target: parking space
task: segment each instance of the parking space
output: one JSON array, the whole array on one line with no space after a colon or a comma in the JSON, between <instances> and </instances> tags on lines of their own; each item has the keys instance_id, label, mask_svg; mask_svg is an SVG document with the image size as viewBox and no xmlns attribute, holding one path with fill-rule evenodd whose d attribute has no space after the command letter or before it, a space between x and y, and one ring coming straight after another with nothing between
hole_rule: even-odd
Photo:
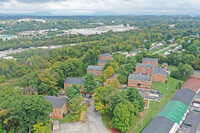
<instances>
[{"instance_id":1,"label":"parking space","mask_svg":"<svg viewBox=\"0 0 200 133\"><path fill-rule=\"evenodd\" d=\"M177 133L200 133L200 105L199 107L200 103L199 105L200 98L199 100L198 94L193 100L192 104L190 106L190 110L189 108L190 112L187 114L186 118L180 126L179 131L178 129Z\"/></svg>"}]
</instances>

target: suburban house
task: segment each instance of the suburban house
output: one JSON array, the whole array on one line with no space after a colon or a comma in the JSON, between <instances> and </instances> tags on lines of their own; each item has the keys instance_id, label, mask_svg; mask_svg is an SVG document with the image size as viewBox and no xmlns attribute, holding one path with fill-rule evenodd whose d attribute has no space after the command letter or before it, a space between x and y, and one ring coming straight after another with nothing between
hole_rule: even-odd
<instances>
[{"instance_id":1,"label":"suburban house","mask_svg":"<svg viewBox=\"0 0 200 133\"><path fill-rule=\"evenodd\" d=\"M87 69L87 74L90 73L91 73L95 74L95 76L102 76L103 74L103 70L104 66L95 66L89 65Z\"/></svg>"},{"instance_id":2,"label":"suburban house","mask_svg":"<svg viewBox=\"0 0 200 133\"><path fill-rule=\"evenodd\" d=\"M154 68L155 67L158 65L158 59L154 58L143 58L142 63L149 64L153 64Z\"/></svg>"},{"instance_id":3,"label":"suburban house","mask_svg":"<svg viewBox=\"0 0 200 133\"><path fill-rule=\"evenodd\" d=\"M160 67L156 67L156 69L155 67L152 73L152 81L162 82L165 83L167 79L167 74L166 70Z\"/></svg>"},{"instance_id":4,"label":"suburban house","mask_svg":"<svg viewBox=\"0 0 200 133\"><path fill-rule=\"evenodd\" d=\"M54 118L61 119L63 118L63 114L67 114L69 110L69 106L67 102L67 98L65 97L48 96L45 96L46 100L52 104L53 108L53 113L52 111L49 115L51 116L50 117Z\"/></svg>"},{"instance_id":5,"label":"suburban house","mask_svg":"<svg viewBox=\"0 0 200 133\"><path fill-rule=\"evenodd\" d=\"M70 87L74 84L83 85L85 82L84 78L68 77L67 78L64 83L64 89L67 89L65 88Z\"/></svg>"},{"instance_id":6,"label":"suburban house","mask_svg":"<svg viewBox=\"0 0 200 133\"><path fill-rule=\"evenodd\" d=\"M154 66L152 65L154 64L147 64L141 63L137 63L136 66L136 73L148 74L152 74Z\"/></svg>"},{"instance_id":7,"label":"suburban house","mask_svg":"<svg viewBox=\"0 0 200 133\"><path fill-rule=\"evenodd\" d=\"M103 53L105 54L101 54L99 58L99 60L104 60L113 59L112 55L109 53Z\"/></svg>"},{"instance_id":8,"label":"suburban house","mask_svg":"<svg viewBox=\"0 0 200 133\"><path fill-rule=\"evenodd\" d=\"M142 75L138 74L130 74L128 78L128 87L141 88L146 89L150 89L151 87L151 76Z\"/></svg>"},{"instance_id":9,"label":"suburban house","mask_svg":"<svg viewBox=\"0 0 200 133\"><path fill-rule=\"evenodd\" d=\"M98 62L98 66L105 66L106 60L99 60Z\"/></svg>"}]
</instances>

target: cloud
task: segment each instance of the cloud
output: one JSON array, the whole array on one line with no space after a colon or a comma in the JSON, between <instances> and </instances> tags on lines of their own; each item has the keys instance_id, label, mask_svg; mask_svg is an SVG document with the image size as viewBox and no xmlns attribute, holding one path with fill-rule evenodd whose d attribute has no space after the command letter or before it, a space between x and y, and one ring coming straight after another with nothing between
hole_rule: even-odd
<instances>
[{"instance_id":1,"label":"cloud","mask_svg":"<svg viewBox=\"0 0 200 133\"><path fill-rule=\"evenodd\" d=\"M200 1L198 0L175 0L177 1L171 0L0 0L0 6L1 4L0 13L21 13L42 12L50 12L56 14L66 14L64 15L73 14L90 14L96 12L112 12L120 14L157 14L155 15L162 14L184 14L182 15L189 14L199 14L200 12Z\"/></svg>"}]
</instances>

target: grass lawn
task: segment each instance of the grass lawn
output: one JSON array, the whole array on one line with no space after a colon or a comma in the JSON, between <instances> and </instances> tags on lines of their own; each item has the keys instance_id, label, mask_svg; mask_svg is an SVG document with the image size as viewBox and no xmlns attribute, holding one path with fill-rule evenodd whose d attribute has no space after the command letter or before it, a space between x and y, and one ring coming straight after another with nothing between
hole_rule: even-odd
<instances>
[{"instance_id":1,"label":"grass lawn","mask_svg":"<svg viewBox=\"0 0 200 133\"><path fill-rule=\"evenodd\" d=\"M176 91L176 86L178 83L179 82L183 83L184 82L173 78L169 76L168 77L168 82L166 83L153 82L152 85L152 90L160 90L161 93L163 93L163 97L160 102L151 101L150 104L149 109L145 109L143 116L143 128L142 125L142 119L139 115L138 117L134 124L128 132L129 133L138 133L142 132L142 131L148 124L160 111L168 101L173 95Z\"/></svg>"},{"instance_id":2,"label":"grass lawn","mask_svg":"<svg viewBox=\"0 0 200 133\"><path fill-rule=\"evenodd\" d=\"M111 117L104 115L101 114L101 117L104 124L109 131L110 129L110 121L112 120Z\"/></svg>"},{"instance_id":3,"label":"grass lawn","mask_svg":"<svg viewBox=\"0 0 200 133\"><path fill-rule=\"evenodd\" d=\"M46 127L45 133L51 133L51 131L53 123L54 122L50 121L49 122L47 125L47 129Z\"/></svg>"},{"instance_id":4,"label":"grass lawn","mask_svg":"<svg viewBox=\"0 0 200 133\"><path fill-rule=\"evenodd\" d=\"M69 113L70 114L68 114L63 118L61 119L51 118L51 119L55 120L53 121L58 120L60 124L69 122L73 122L77 120L72 120L72 117L75 115L73 115Z\"/></svg>"}]
</instances>

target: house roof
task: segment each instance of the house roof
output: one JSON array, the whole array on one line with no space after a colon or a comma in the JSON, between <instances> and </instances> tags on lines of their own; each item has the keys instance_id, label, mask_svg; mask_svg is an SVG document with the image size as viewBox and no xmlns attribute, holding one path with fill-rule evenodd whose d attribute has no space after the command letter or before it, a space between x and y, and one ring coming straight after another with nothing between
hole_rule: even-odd
<instances>
[{"instance_id":1,"label":"house roof","mask_svg":"<svg viewBox=\"0 0 200 133\"><path fill-rule=\"evenodd\" d=\"M99 60L98 63L105 63L107 61L105 60Z\"/></svg>"},{"instance_id":2,"label":"house roof","mask_svg":"<svg viewBox=\"0 0 200 133\"><path fill-rule=\"evenodd\" d=\"M166 70L160 67L156 67L156 69L155 67L152 73L152 75L155 74L161 74L167 76L167 74Z\"/></svg>"},{"instance_id":3,"label":"house roof","mask_svg":"<svg viewBox=\"0 0 200 133\"><path fill-rule=\"evenodd\" d=\"M87 69L88 70L92 70L103 71L104 66L95 66L89 65Z\"/></svg>"},{"instance_id":4,"label":"house roof","mask_svg":"<svg viewBox=\"0 0 200 133\"><path fill-rule=\"evenodd\" d=\"M51 105L55 108L60 108L61 109L67 101L67 98L66 97L62 97L50 96L45 96L46 100L51 103L53 104Z\"/></svg>"},{"instance_id":5,"label":"house roof","mask_svg":"<svg viewBox=\"0 0 200 133\"><path fill-rule=\"evenodd\" d=\"M168 119L165 117L159 116L155 116L152 120L142 132L143 133L169 133L171 129L175 123L169 119Z\"/></svg>"},{"instance_id":6,"label":"house roof","mask_svg":"<svg viewBox=\"0 0 200 133\"><path fill-rule=\"evenodd\" d=\"M200 78L200 70L194 70L193 73L192 77Z\"/></svg>"},{"instance_id":7,"label":"house roof","mask_svg":"<svg viewBox=\"0 0 200 133\"><path fill-rule=\"evenodd\" d=\"M169 64L165 62L163 63L161 64L163 65L167 65Z\"/></svg>"},{"instance_id":8,"label":"house roof","mask_svg":"<svg viewBox=\"0 0 200 133\"><path fill-rule=\"evenodd\" d=\"M196 79L188 79L182 87L183 88L188 88L196 92L200 89L200 80Z\"/></svg>"},{"instance_id":9,"label":"house roof","mask_svg":"<svg viewBox=\"0 0 200 133\"><path fill-rule=\"evenodd\" d=\"M85 82L84 78L68 77L67 78L65 81L65 83L72 84L77 84L81 85L81 84L85 83Z\"/></svg>"},{"instance_id":10,"label":"house roof","mask_svg":"<svg viewBox=\"0 0 200 133\"><path fill-rule=\"evenodd\" d=\"M156 62L159 60L155 58L143 58L143 61L147 61Z\"/></svg>"},{"instance_id":11,"label":"house roof","mask_svg":"<svg viewBox=\"0 0 200 133\"><path fill-rule=\"evenodd\" d=\"M105 53L103 54L99 55L103 57L112 56L110 53Z\"/></svg>"},{"instance_id":12,"label":"house roof","mask_svg":"<svg viewBox=\"0 0 200 133\"><path fill-rule=\"evenodd\" d=\"M189 106L196 93L196 92L188 88L182 88L178 90L176 94L175 94L171 100L175 101L179 101L183 103L184 103L184 104Z\"/></svg>"},{"instance_id":13,"label":"house roof","mask_svg":"<svg viewBox=\"0 0 200 133\"><path fill-rule=\"evenodd\" d=\"M174 122L179 124L179 123L182 119L185 113L187 112L188 106L183 103L179 101L174 101L172 100L168 102L165 106L160 112L158 115L158 116L162 116L167 118L173 121Z\"/></svg>"},{"instance_id":14,"label":"house roof","mask_svg":"<svg viewBox=\"0 0 200 133\"><path fill-rule=\"evenodd\" d=\"M148 64L142 63L138 63L137 62L136 67L144 68L142 67L149 68L153 68L153 64Z\"/></svg>"},{"instance_id":15,"label":"house roof","mask_svg":"<svg viewBox=\"0 0 200 133\"><path fill-rule=\"evenodd\" d=\"M136 80L143 81L151 81L151 76L142 75L138 74L130 74L128 78L130 80L135 80L138 81Z\"/></svg>"}]
</instances>

